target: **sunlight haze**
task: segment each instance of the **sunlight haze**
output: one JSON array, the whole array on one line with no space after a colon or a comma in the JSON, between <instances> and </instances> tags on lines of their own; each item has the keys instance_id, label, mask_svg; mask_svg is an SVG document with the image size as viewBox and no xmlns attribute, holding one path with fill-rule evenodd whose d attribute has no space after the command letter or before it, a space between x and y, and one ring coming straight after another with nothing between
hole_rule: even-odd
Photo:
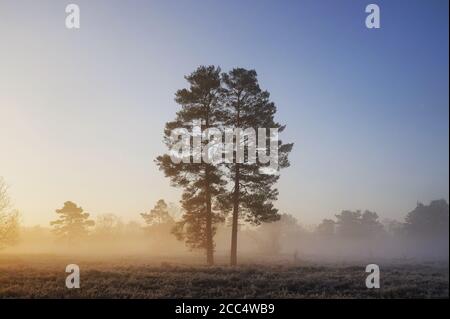
<instances>
[{"instance_id":1,"label":"sunlight haze","mask_svg":"<svg viewBox=\"0 0 450 319\"><path fill-rule=\"evenodd\" d=\"M276 120L287 125L282 140L295 143L290 159L291 166L282 171L278 186L280 195L276 205L282 213L293 214L303 225L315 224L344 210L368 209L377 212L381 218L401 219L421 201L427 203L435 199L449 199L449 153L448 44L440 41L442 37L448 38L448 19L432 18L448 14L448 1L438 1L429 6L417 1L377 1L383 7L382 28L373 32L364 28L364 3L358 8L353 1L295 2L130 1L126 7L122 1L75 1L81 7L81 29L74 32L64 27L66 1L0 1L0 172L9 186L9 193L25 225L48 225L65 201L74 201L93 216L112 212L127 221L140 219L139 214L148 211L159 198L178 204L181 194L157 168L154 159L166 150L162 141L165 122L172 119L179 107L174 101L174 92L188 85L183 77L200 65L218 65L225 71L235 67L256 69L261 87L269 91L278 108Z\"/></svg>"}]
</instances>

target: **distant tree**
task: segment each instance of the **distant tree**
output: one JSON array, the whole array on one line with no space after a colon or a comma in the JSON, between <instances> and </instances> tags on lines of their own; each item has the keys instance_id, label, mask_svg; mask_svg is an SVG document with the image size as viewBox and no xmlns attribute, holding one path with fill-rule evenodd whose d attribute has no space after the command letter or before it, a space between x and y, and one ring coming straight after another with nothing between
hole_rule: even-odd
<instances>
[{"instance_id":1,"label":"distant tree","mask_svg":"<svg viewBox=\"0 0 450 319\"><path fill-rule=\"evenodd\" d=\"M64 203L64 207L55 211L60 217L56 220L51 222L50 225L54 227L53 232L58 236L65 239L70 243L71 243L75 240L79 239L88 234L89 227L96 225L93 221L89 219L89 214L84 212L82 208L77 206L76 204L70 201Z\"/></svg>"},{"instance_id":2,"label":"distant tree","mask_svg":"<svg viewBox=\"0 0 450 319\"><path fill-rule=\"evenodd\" d=\"M145 225L144 229L147 233L152 235L152 238L156 240L160 240L167 235L171 235L173 229L175 225L175 220L169 211L169 207L164 200L160 199L155 205L153 209L148 213L142 213L141 215L145 221Z\"/></svg>"},{"instance_id":3,"label":"distant tree","mask_svg":"<svg viewBox=\"0 0 450 319\"><path fill-rule=\"evenodd\" d=\"M381 234L384 232L384 228L382 224L379 220L378 214L377 213L367 210L362 213L361 218L361 235L367 238L372 238Z\"/></svg>"},{"instance_id":4,"label":"distant tree","mask_svg":"<svg viewBox=\"0 0 450 319\"><path fill-rule=\"evenodd\" d=\"M106 237L110 238L119 236L123 231L124 227L123 223L119 217L113 214L102 214L97 217L95 224L95 231L94 229L95 234L101 237Z\"/></svg>"},{"instance_id":5,"label":"distant tree","mask_svg":"<svg viewBox=\"0 0 450 319\"><path fill-rule=\"evenodd\" d=\"M202 137L201 143L204 147L209 141L209 136L201 136L201 132L220 126L221 107L219 100L221 90L220 69L213 66L201 66L185 78L189 82L190 88L177 91L175 100L182 108L177 112L175 120L165 124L164 141L171 153L157 157L156 162L159 167L175 186L183 188L183 193L181 202L184 213L174 231L177 238L185 240L187 245L192 248L205 248L207 264L212 265L214 261L214 240L215 228L214 224L221 219L219 211L215 210L217 195L223 192L223 172L215 165L201 160L196 162L196 157L202 155L198 150L194 150L195 155L182 153L174 154L173 149L181 141L173 139L172 134L174 129L184 128L189 135L189 141ZM197 125L200 127L200 132L193 132ZM173 161L174 157L180 161Z\"/></svg>"},{"instance_id":6,"label":"distant tree","mask_svg":"<svg viewBox=\"0 0 450 319\"><path fill-rule=\"evenodd\" d=\"M279 220L274 222L268 223L262 223L256 230L256 238L254 237L260 245L260 249L264 252L273 255L279 254L282 249L282 244L283 240L290 241L296 241L296 236L302 232L302 229L295 217L289 214L281 214Z\"/></svg>"},{"instance_id":7,"label":"distant tree","mask_svg":"<svg viewBox=\"0 0 450 319\"><path fill-rule=\"evenodd\" d=\"M428 206L421 203L417 203L417 206L413 211L409 212L405 220L405 230L407 234L417 237L439 237L448 238L449 234L449 206L445 199L440 200L433 200Z\"/></svg>"},{"instance_id":8,"label":"distant tree","mask_svg":"<svg viewBox=\"0 0 450 319\"><path fill-rule=\"evenodd\" d=\"M336 226L337 224L337 234L342 237L347 238L358 238L361 234L361 211L354 211L344 210L339 214L335 215L337 219Z\"/></svg>"},{"instance_id":9,"label":"distant tree","mask_svg":"<svg viewBox=\"0 0 450 319\"><path fill-rule=\"evenodd\" d=\"M163 199L160 199L156 204L154 208L148 213L142 213L141 215L145 221L146 225L150 227L153 226L171 223L175 222L174 221L173 217L169 214L168 206Z\"/></svg>"},{"instance_id":10,"label":"distant tree","mask_svg":"<svg viewBox=\"0 0 450 319\"><path fill-rule=\"evenodd\" d=\"M405 228L405 224L399 221L392 219L384 219L382 222L383 226L386 231L386 233L392 236L402 236L404 233Z\"/></svg>"},{"instance_id":11,"label":"distant tree","mask_svg":"<svg viewBox=\"0 0 450 319\"><path fill-rule=\"evenodd\" d=\"M383 229L383 226L378 219L377 213L366 210L367 211L362 212L359 210L355 211L351 211L345 210L339 214L335 215L337 219L336 226L337 224L337 232L341 237L346 238L371 238L378 235L382 233Z\"/></svg>"},{"instance_id":12,"label":"distant tree","mask_svg":"<svg viewBox=\"0 0 450 319\"><path fill-rule=\"evenodd\" d=\"M2 177L0 177L0 249L17 243L19 235L19 213L11 208L11 202L7 190L8 189Z\"/></svg>"},{"instance_id":13,"label":"distant tree","mask_svg":"<svg viewBox=\"0 0 450 319\"><path fill-rule=\"evenodd\" d=\"M258 160L258 153L256 163L240 163L235 159L233 163L227 164L228 170L228 177L232 184L231 191L224 207L232 207L232 230L230 264L237 265L238 220L241 218L245 221L255 225L265 222L277 221L280 217L277 209L272 205L278 195L278 190L273 187L279 178L278 170L274 172L268 169L269 163L265 164ZM222 102L224 106L224 127L243 130L253 129L258 139L258 128L277 128L279 133L286 128L275 121L276 105L269 100L270 93L262 90L258 83L256 71L236 68L222 75L222 80L224 84L224 91ZM294 144L283 144L279 139L277 156L279 168L289 167L288 155ZM235 149L239 148L252 141L234 136ZM265 138L265 146L270 144L271 137L269 133ZM261 145L252 145L257 146L261 148ZM236 155L236 149L233 154Z\"/></svg>"},{"instance_id":14,"label":"distant tree","mask_svg":"<svg viewBox=\"0 0 450 319\"><path fill-rule=\"evenodd\" d=\"M333 237L331 236L335 235L335 230L336 222L330 219L323 219L323 221L318 225L315 232L321 236L328 237Z\"/></svg>"}]
</instances>

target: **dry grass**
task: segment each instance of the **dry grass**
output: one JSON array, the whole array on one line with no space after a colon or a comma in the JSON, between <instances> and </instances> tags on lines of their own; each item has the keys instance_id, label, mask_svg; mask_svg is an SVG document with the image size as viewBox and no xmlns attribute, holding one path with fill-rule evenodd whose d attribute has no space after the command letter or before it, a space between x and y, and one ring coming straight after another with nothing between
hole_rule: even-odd
<instances>
[{"instance_id":1,"label":"dry grass","mask_svg":"<svg viewBox=\"0 0 450 319\"><path fill-rule=\"evenodd\" d=\"M449 280L448 263L396 264L381 265L381 289L366 289L365 284L365 264L343 265L316 265L304 263L296 265L246 265L234 268L224 266L208 267L197 265L187 265L185 261L157 262L143 259L119 258L101 260L73 258L50 256L2 256L0 260L0 298L449 298ZM65 286L65 266L70 263L77 263L81 270L81 288L68 290Z\"/></svg>"}]
</instances>

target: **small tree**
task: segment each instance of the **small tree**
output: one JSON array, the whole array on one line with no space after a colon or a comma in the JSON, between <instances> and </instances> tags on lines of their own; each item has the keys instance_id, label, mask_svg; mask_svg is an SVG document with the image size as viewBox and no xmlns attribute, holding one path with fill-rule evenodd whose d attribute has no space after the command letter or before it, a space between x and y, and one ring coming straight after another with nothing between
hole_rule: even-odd
<instances>
[{"instance_id":1,"label":"small tree","mask_svg":"<svg viewBox=\"0 0 450 319\"><path fill-rule=\"evenodd\" d=\"M379 234L383 234L384 230L383 224L379 221L379 217L377 213L366 210L361 216L361 230L363 234L364 237L372 238L381 235Z\"/></svg>"},{"instance_id":2,"label":"small tree","mask_svg":"<svg viewBox=\"0 0 450 319\"><path fill-rule=\"evenodd\" d=\"M59 215L59 219L51 222L50 225L54 227L53 232L59 237L67 239L70 244L74 240L79 239L88 234L88 228L95 225L94 221L89 219L89 214L84 212L82 208L77 206L76 204L70 201L64 203L64 207L55 211Z\"/></svg>"},{"instance_id":3,"label":"small tree","mask_svg":"<svg viewBox=\"0 0 450 319\"><path fill-rule=\"evenodd\" d=\"M141 213L146 225L144 229L150 234L151 234L153 239L161 240L165 236L170 235L171 231L175 224L175 220L174 219L169 212L169 207L163 199L160 199L155 205L153 209L148 213Z\"/></svg>"},{"instance_id":4,"label":"small tree","mask_svg":"<svg viewBox=\"0 0 450 319\"><path fill-rule=\"evenodd\" d=\"M316 231L317 234L324 237L331 237L335 234L335 230L336 222L330 219L323 219L321 223L317 226Z\"/></svg>"},{"instance_id":5,"label":"small tree","mask_svg":"<svg viewBox=\"0 0 450 319\"><path fill-rule=\"evenodd\" d=\"M7 192L7 187L2 177L0 177L0 249L14 244L17 242L19 235L19 215L17 211L11 209L10 199Z\"/></svg>"},{"instance_id":6,"label":"small tree","mask_svg":"<svg viewBox=\"0 0 450 319\"><path fill-rule=\"evenodd\" d=\"M163 199L160 199L156 204L154 208L148 213L142 213L141 215L145 221L146 225L150 227L159 225L164 224L173 223L174 221L173 217L169 214L168 206Z\"/></svg>"},{"instance_id":7,"label":"small tree","mask_svg":"<svg viewBox=\"0 0 450 319\"><path fill-rule=\"evenodd\" d=\"M429 205L425 205L421 203L417 203L417 207L413 211L409 212L405 220L405 228L408 235L415 237L439 237L448 238L449 234L449 206L446 200L442 199L443 200L437 200L431 201Z\"/></svg>"},{"instance_id":8,"label":"small tree","mask_svg":"<svg viewBox=\"0 0 450 319\"><path fill-rule=\"evenodd\" d=\"M359 210L355 211L344 210L339 214L335 215L337 219L337 227L338 235L344 238L372 238L381 234L384 230L383 226L378 219L378 214L367 210L363 212Z\"/></svg>"},{"instance_id":9,"label":"small tree","mask_svg":"<svg viewBox=\"0 0 450 319\"><path fill-rule=\"evenodd\" d=\"M340 214L336 214L337 222L336 221L338 235L344 238L356 238L360 237L361 233L361 211L355 211L343 210Z\"/></svg>"}]
</instances>

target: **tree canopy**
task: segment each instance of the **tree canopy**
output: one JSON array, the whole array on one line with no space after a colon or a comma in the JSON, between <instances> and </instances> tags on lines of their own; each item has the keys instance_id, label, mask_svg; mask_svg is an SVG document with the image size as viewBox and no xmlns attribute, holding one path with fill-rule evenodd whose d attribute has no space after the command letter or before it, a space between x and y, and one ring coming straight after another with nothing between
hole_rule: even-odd
<instances>
[{"instance_id":1,"label":"tree canopy","mask_svg":"<svg viewBox=\"0 0 450 319\"><path fill-rule=\"evenodd\" d=\"M61 209L57 209L56 212L59 216L57 220L51 222L50 225L54 227L53 232L58 236L62 238L67 239L69 243L73 242L75 240L79 239L88 234L89 227L94 226L94 221L89 219L90 214L84 212L82 208L77 206L74 202L67 201Z\"/></svg>"}]
</instances>

